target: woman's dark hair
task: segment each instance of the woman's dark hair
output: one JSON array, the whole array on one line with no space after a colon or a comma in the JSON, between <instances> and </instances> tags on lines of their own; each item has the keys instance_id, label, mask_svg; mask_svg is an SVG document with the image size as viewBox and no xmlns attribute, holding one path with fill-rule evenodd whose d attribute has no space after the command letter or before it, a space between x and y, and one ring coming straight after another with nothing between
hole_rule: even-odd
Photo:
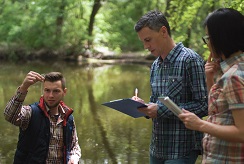
<instances>
[{"instance_id":1,"label":"woman's dark hair","mask_svg":"<svg viewBox=\"0 0 244 164\"><path fill-rule=\"evenodd\" d=\"M66 87L66 81L62 74L59 72L51 72L49 73L44 75L44 82L47 81L52 82L61 81L62 85L62 88L65 89Z\"/></svg>"},{"instance_id":2,"label":"woman's dark hair","mask_svg":"<svg viewBox=\"0 0 244 164\"><path fill-rule=\"evenodd\" d=\"M150 28L150 29L158 32L162 26L165 26L167 29L167 33L168 31L169 36L171 36L171 32L169 24L166 18L162 12L154 10L152 10L147 13L140 18L134 27L135 31L138 32L143 28L146 27Z\"/></svg>"},{"instance_id":3,"label":"woman's dark hair","mask_svg":"<svg viewBox=\"0 0 244 164\"><path fill-rule=\"evenodd\" d=\"M210 38L211 45L215 53L220 57L223 53L226 58L227 58L232 54L238 51L244 51L244 16L239 12L233 9L229 8L221 8L216 10L206 17L204 24L204 27L207 27Z\"/></svg>"}]
</instances>

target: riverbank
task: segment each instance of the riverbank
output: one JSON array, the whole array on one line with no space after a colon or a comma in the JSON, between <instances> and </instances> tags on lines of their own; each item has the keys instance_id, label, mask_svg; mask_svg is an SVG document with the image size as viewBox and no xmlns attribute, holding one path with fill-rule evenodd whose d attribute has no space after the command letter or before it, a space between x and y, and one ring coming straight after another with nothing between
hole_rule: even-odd
<instances>
[{"instance_id":1,"label":"riverbank","mask_svg":"<svg viewBox=\"0 0 244 164\"><path fill-rule=\"evenodd\" d=\"M111 51L103 47L101 48L97 48L92 50L86 49L81 51L77 51L71 48L59 50L42 49L38 50L28 50L20 47L11 49L7 49L6 47L0 49L0 59L2 62L5 61L17 62L42 61L44 62L49 61L56 61L56 60L68 62L87 62L96 63L96 62L108 64L119 63L129 63L146 64L150 64L155 58L154 56L149 54L145 54L145 52L129 52L117 53L113 51Z\"/></svg>"},{"instance_id":2,"label":"riverbank","mask_svg":"<svg viewBox=\"0 0 244 164\"><path fill-rule=\"evenodd\" d=\"M86 63L84 62L93 63L109 64L120 63L125 63L146 64L151 64L155 58L154 56L149 54L145 54L145 52L129 52L117 53L113 51L110 51L105 48L97 48L92 51L88 50L79 53L75 53L73 52L68 54L61 51L57 51L45 49L40 50L36 51L28 51L24 50L12 51L4 51L3 48L0 52L0 58L2 62L8 62L6 61L17 62L29 62L38 61L42 62L51 61L55 61L57 60L67 62L79 62Z\"/></svg>"}]
</instances>

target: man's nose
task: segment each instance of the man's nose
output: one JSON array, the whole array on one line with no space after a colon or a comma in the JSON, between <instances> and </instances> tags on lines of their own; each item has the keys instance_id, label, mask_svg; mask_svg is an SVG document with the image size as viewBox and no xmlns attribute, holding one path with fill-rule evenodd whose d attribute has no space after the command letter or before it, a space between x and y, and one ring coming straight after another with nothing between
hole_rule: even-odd
<instances>
[{"instance_id":1,"label":"man's nose","mask_svg":"<svg viewBox=\"0 0 244 164\"><path fill-rule=\"evenodd\" d=\"M49 94L50 97L52 97L54 92L52 91L50 91Z\"/></svg>"},{"instance_id":2,"label":"man's nose","mask_svg":"<svg viewBox=\"0 0 244 164\"><path fill-rule=\"evenodd\" d=\"M150 44L144 43L144 49L149 49L150 46L148 45Z\"/></svg>"}]
</instances>

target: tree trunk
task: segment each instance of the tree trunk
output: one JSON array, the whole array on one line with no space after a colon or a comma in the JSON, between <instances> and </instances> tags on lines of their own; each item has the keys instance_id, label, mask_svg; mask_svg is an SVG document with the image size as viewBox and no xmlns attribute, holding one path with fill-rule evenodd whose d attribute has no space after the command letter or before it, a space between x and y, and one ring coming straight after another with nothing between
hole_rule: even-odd
<instances>
[{"instance_id":1,"label":"tree trunk","mask_svg":"<svg viewBox=\"0 0 244 164\"><path fill-rule=\"evenodd\" d=\"M59 13L56 19L56 27L57 25L56 34L56 44L59 45L59 43L62 33L62 29L64 20L65 6L65 0L62 0L61 5L59 7Z\"/></svg>"},{"instance_id":2,"label":"tree trunk","mask_svg":"<svg viewBox=\"0 0 244 164\"><path fill-rule=\"evenodd\" d=\"M98 12L99 8L100 10L101 4L101 0L94 0L94 3L91 15L90 16L90 20L88 30L89 39L88 40L88 47L89 49L92 45L93 40L92 37L94 23L95 21L95 17Z\"/></svg>"}]
</instances>

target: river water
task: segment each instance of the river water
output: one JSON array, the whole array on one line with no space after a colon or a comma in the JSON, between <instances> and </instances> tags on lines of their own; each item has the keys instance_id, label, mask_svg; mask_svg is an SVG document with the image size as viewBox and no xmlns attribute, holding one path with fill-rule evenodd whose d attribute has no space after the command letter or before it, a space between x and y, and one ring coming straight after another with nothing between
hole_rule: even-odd
<instances>
[{"instance_id":1,"label":"river water","mask_svg":"<svg viewBox=\"0 0 244 164\"><path fill-rule=\"evenodd\" d=\"M134 94L135 88L139 89L139 96L148 102L150 94L149 79L150 64L128 64L124 63L110 64L104 64L95 62L91 63L82 62L80 63L68 63L56 61L58 62L43 62L13 63L0 63L0 97L1 95L0 107L2 114L0 114L0 164L12 164L18 138L18 128L6 121L3 117L3 111L7 102L15 92L17 88L22 82L28 72L32 70L44 74L51 71L61 71L66 78L68 91L63 101L69 106L74 109L74 115L79 141L82 151L82 157L80 161L81 164L147 164L149 160L149 151L148 151L150 139L152 123L150 119L146 119L143 117L137 118L133 118L120 112L102 105L102 103L117 99L126 98L131 98ZM41 83L37 83L30 88L24 104L29 104L38 101L41 95Z\"/></svg>"},{"instance_id":2,"label":"river water","mask_svg":"<svg viewBox=\"0 0 244 164\"><path fill-rule=\"evenodd\" d=\"M82 151L82 158L80 162L88 164L113 163L132 163L147 163L148 159L148 148L150 139L151 125L151 121L142 117L136 119L100 104L111 100L123 98L129 98L133 96L135 88L139 88L139 96L148 101L150 93L149 82L149 65L125 64L74 63L54 62L43 63L37 62L29 62L27 63L0 63L0 97L1 95L0 108L2 112L0 116L0 164L8 164L12 163L18 137L18 128L6 121L3 116L3 110L7 102L15 92L17 88L21 83L29 71L35 71L41 73L46 73L52 71L59 71L63 73L66 78L68 91L64 100L66 104L74 109L74 115L80 144ZM30 88L24 104L29 104L38 101L41 94L41 83L37 83Z\"/></svg>"}]
</instances>

